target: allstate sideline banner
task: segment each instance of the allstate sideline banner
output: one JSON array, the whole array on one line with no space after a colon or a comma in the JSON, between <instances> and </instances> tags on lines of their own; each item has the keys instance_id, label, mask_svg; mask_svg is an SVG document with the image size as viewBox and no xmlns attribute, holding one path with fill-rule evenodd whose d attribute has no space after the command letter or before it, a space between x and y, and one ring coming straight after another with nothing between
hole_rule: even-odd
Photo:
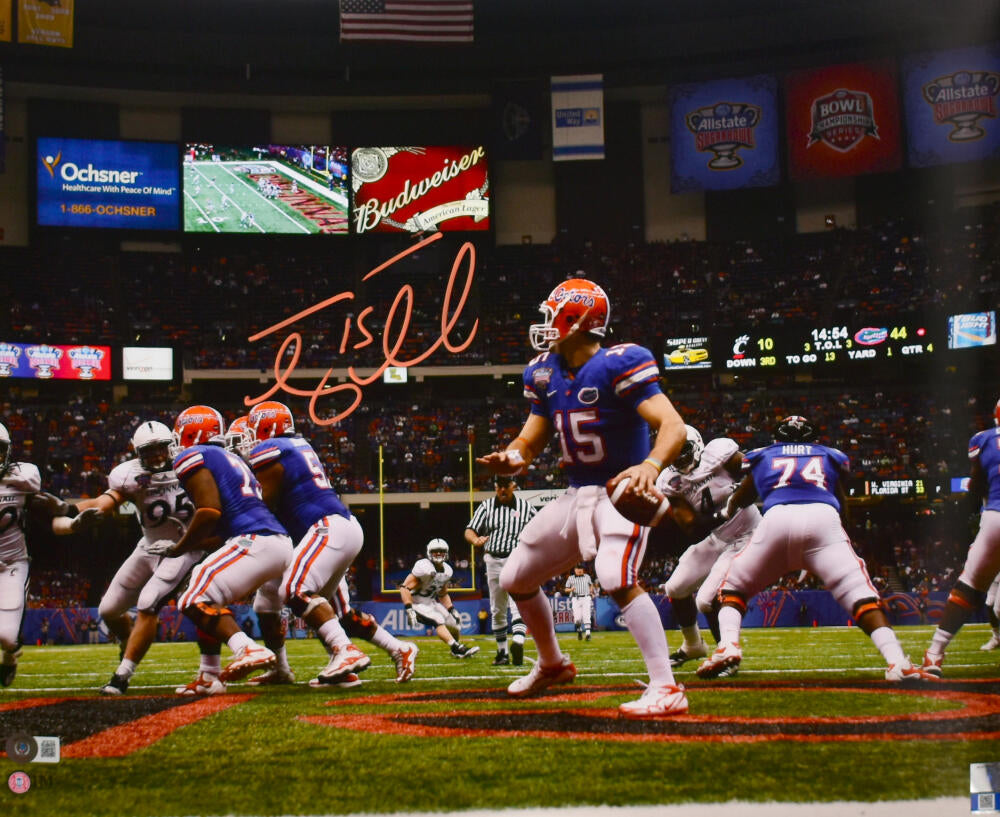
<instances>
[{"instance_id":1,"label":"allstate sideline banner","mask_svg":"<svg viewBox=\"0 0 1000 817\"><path fill-rule=\"evenodd\" d=\"M603 74L556 76L551 77L553 145L553 161L569 160L603 159L605 155L604 144Z\"/></svg>"}]
</instances>

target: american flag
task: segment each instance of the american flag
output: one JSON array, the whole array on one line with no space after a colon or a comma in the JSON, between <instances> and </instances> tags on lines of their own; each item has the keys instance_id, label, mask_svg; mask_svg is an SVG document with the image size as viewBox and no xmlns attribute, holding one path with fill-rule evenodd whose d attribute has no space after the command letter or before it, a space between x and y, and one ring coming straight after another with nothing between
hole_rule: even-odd
<instances>
[{"instance_id":1,"label":"american flag","mask_svg":"<svg viewBox=\"0 0 1000 817\"><path fill-rule=\"evenodd\" d=\"M460 43L473 41L473 0L340 0L341 41L354 40L375 40L405 42L445 42Z\"/></svg>"}]
</instances>

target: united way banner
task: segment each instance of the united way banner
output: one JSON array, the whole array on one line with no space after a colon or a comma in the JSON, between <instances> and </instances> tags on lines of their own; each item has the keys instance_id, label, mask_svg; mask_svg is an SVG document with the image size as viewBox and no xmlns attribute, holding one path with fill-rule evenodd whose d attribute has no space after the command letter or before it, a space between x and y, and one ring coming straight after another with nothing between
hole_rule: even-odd
<instances>
[{"instance_id":1,"label":"united way banner","mask_svg":"<svg viewBox=\"0 0 1000 817\"><path fill-rule=\"evenodd\" d=\"M776 185L780 180L778 149L777 81L771 74L745 78L675 86L670 92L671 128L671 190L675 193L703 190L718 190Z\"/></svg>"},{"instance_id":2,"label":"united way banner","mask_svg":"<svg viewBox=\"0 0 1000 817\"><path fill-rule=\"evenodd\" d=\"M555 76L551 78L553 144L553 160L603 159L605 155L604 144L603 74L570 76Z\"/></svg>"},{"instance_id":3,"label":"united way banner","mask_svg":"<svg viewBox=\"0 0 1000 817\"><path fill-rule=\"evenodd\" d=\"M791 178L839 177L898 170L901 165L901 126L895 65L890 59L874 62L833 66L790 74L786 80L786 131Z\"/></svg>"},{"instance_id":4,"label":"united way banner","mask_svg":"<svg viewBox=\"0 0 1000 817\"><path fill-rule=\"evenodd\" d=\"M908 141L908 158L910 166L923 167L958 162L1000 158L1000 121L997 116L998 96L1000 92L1000 45L942 52L915 54L903 62L903 90Z\"/></svg>"}]
</instances>

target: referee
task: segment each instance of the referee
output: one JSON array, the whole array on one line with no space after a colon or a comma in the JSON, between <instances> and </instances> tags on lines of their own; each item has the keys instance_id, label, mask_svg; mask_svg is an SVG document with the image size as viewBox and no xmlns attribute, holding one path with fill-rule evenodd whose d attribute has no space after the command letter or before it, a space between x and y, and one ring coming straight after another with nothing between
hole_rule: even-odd
<instances>
[{"instance_id":1,"label":"referee","mask_svg":"<svg viewBox=\"0 0 1000 817\"><path fill-rule=\"evenodd\" d=\"M516 484L511 476L495 475L496 496L482 502L476 510L464 533L465 541L472 546L485 545L485 561L493 630L498 649L493 666L511 664L507 641L507 617L508 605L511 613L512 655L514 665L522 665L526 628L515 605L499 582L500 573L507 559L517 544L521 531L535 514L535 509L524 500L515 496Z\"/></svg>"},{"instance_id":2,"label":"referee","mask_svg":"<svg viewBox=\"0 0 1000 817\"><path fill-rule=\"evenodd\" d=\"M592 603L593 587L590 575L586 573L583 564L577 564L572 575L568 577L564 591L571 596L574 623L579 641L585 637L588 642L591 638Z\"/></svg>"}]
</instances>

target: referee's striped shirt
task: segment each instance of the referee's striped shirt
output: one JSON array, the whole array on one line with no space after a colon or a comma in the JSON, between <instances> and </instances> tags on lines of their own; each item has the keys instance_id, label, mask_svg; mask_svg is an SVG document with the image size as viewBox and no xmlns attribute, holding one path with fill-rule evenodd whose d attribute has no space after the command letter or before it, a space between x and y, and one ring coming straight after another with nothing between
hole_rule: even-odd
<instances>
[{"instance_id":1,"label":"referee's striped shirt","mask_svg":"<svg viewBox=\"0 0 1000 817\"><path fill-rule=\"evenodd\" d=\"M572 590L573 596L591 596L592 582L591 577L586 573L579 576L574 574L569 576L566 583L566 587Z\"/></svg>"},{"instance_id":2,"label":"referee's striped shirt","mask_svg":"<svg viewBox=\"0 0 1000 817\"><path fill-rule=\"evenodd\" d=\"M476 510L467 528L472 529L478 535L489 535L488 540L485 545L485 553L501 559L509 556L517 544L520 533L530 519L534 517L536 510L525 500L515 496L513 505L498 504L495 496L483 501Z\"/></svg>"}]
</instances>

